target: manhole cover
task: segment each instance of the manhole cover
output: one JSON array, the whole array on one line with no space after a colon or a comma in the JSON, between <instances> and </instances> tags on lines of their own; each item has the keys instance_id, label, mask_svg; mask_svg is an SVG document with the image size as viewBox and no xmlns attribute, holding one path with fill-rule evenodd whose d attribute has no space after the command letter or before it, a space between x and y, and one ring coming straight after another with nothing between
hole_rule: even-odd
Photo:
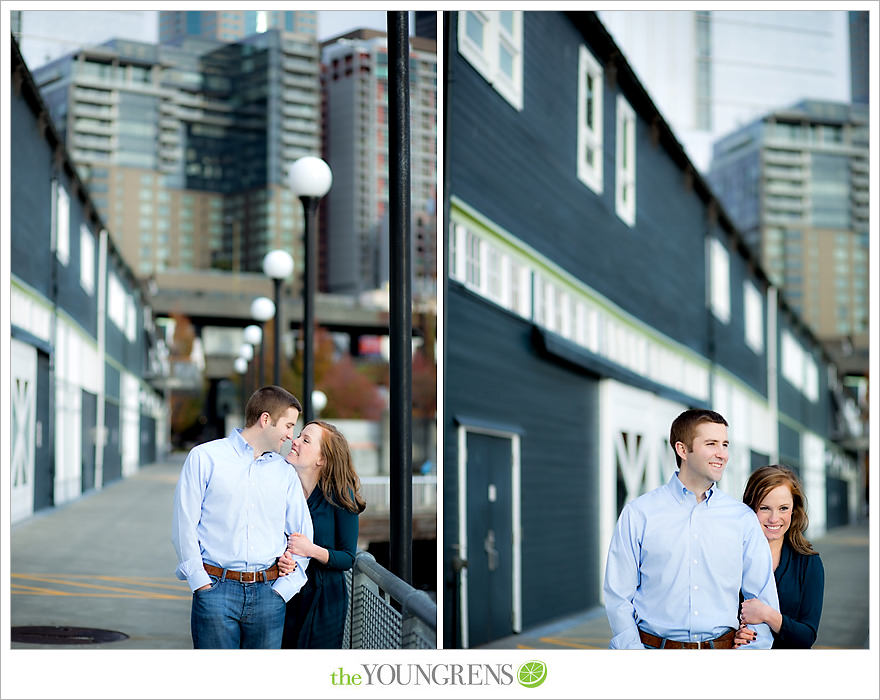
<instances>
[{"instance_id":1,"label":"manhole cover","mask_svg":"<svg viewBox=\"0 0 880 700\"><path fill-rule=\"evenodd\" d=\"M87 644L94 644L119 641L128 639L128 635L120 632L108 630L87 628L50 626L21 626L12 628L10 641L15 642L35 644L78 645Z\"/></svg>"}]
</instances>

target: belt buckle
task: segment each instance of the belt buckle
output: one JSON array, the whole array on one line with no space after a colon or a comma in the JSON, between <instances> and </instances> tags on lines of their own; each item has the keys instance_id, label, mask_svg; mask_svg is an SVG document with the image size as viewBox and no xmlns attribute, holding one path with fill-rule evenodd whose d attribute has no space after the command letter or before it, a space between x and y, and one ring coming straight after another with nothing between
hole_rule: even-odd
<instances>
[{"instance_id":1,"label":"belt buckle","mask_svg":"<svg viewBox=\"0 0 880 700\"><path fill-rule=\"evenodd\" d=\"M241 582L246 583L252 583L256 582L256 572L246 571L241 574L242 575ZM250 580L247 580L246 577L250 577Z\"/></svg>"},{"instance_id":2,"label":"belt buckle","mask_svg":"<svg viewBox=\"0 0 880 700\"><path fill-rule=\"evenodd\" d=\"M697 641L696 644L696 649L701 649L702 647L702 641Z\"/></svg>"}]
</instances>

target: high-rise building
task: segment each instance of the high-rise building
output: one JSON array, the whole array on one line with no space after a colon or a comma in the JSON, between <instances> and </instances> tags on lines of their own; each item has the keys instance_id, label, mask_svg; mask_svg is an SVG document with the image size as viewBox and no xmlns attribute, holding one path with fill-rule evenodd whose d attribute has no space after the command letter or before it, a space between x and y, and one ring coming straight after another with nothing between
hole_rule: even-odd
<instances>
[{"instance_id":1,"label":"high-rise building","mask_svg":"<svg viewBox=\"0 0 880 700\"><path fill-rule=\"evenodd\" d=\"M159 39L161 43L175 42L187 37L199 37L225 41L237 41L251 35L273 29L317 37L317 11L245 11L223 10L221 11L159 11Z\"/></svg>"},{"instance_id":2,"label":"high-rise building","mask_svg":"<svg viewBox=\"0 0 880 700\"><path fill-rule=\"evenodd\" d=\"M119 39L75 52L38 69L34 75L55 122L99 211L130 265L142 276L172 270L205 269L259 270L264 253L275 246L293 250L301 227L301 207L283 180L288 165L301 156L320 154L320 109L319 48L315 37L271 30L231 43L192 37L165 46Z\"/></svg>"},{"instance_id":3,"label":"high-rise building","mask_svg":"<svg viewBox=\"0 0 880 700\"><path fill-rule=\"evenodd\" d=\"M850 102L869 104L869 71L868 67L869 45L869 13L865 11L848 11L849 29L851 77L851 93Z\"/></svg>"},{"instance_id":4,"label":"high-rise building","mask_svg":"<svg viewBox=\"0 0 880 700\"><path fill-rule=\"evenodd\" d=\"M867 371L869 263L869 142L868 105L807 100L772 112L716 142L708 179L748 244L757 252L772 282L784 290L784 295L820 339L827 342L832 352L843 347L852 351L837 358L851 372Z\"/></svg>"},{"instance_id":5,"label":"high-rise building","mask_svg":"<svg viewBox=\"0 0 880 700\"><path fill-rule=\"evenodd\" d=\"M382 287L388 280L388 181L389 177L388 130L388 63L387 40L384 32L362 29L335 38L322 44L322 78L324 94L324 154L333 172L333 186L326 198L324 229L325 254L322 261L322 285L329 292L357 293ZM437 97L436 40L415 36L410 38L411 186L411 207L415 240L413 270L435 271L436 237L429 232L436 230ZM424 275L417 285L430 284Z\"/></svg>"},{"instance_id":6,"label":"high-rise building","mask_svg":"<svg viewBox=\"0 0 880 700\"><path fill-rule=\"evenodd\" d=\"M631 11L599 11L599 16L700 171L707 172L715 139L777 108L808 98L850 102L849 20L847 11L811 10Z\"/></svg>"}]
</instances>

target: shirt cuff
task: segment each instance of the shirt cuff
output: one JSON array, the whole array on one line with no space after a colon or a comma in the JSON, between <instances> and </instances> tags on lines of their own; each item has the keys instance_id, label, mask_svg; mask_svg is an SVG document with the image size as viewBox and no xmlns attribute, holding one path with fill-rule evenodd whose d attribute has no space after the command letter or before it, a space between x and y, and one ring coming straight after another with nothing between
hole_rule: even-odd
<instances>
[{"instance_id":1,"label":"shirt cuff","mask_svg":"<svg viewBox=\"0 0 880 700\"><path fill-rule=\"evenodd\" d=\"M192 573L187 579L188 584L193 592L199 588L206 585L210 585L212 581L210 577L202 566L201 569Z\"/></svg>"},{"instance_id":2,"label":"shirt cuff","mask_svg":"<svg viewBox=\"0 0 880 700\"><path fill-rule=\"evenodd\" d=\"M627 629L613 637L610 642L609 649L646 649L647 647L642 643L638 632L638 628Z\"/></svg>"},{"instance_id":3,"label":"shirt cuff","mask_svg":"<svg viewBox=\"0 0 880 700\"><path fill-rule=\"evenodd\" d=\"M188 584L193 592L200 587L211 584L211 580L204 568L204 563L201 557L186 560L179 565L175 573L178 579L186 580Z\"/></svg>"},{"instance_id":4,"label":"shirt cuff","mask_svg":"<svg viewBox=\"0 0 880 700\"><path fill-rule=\"evenodd\" d=\"M307 577L301 566L297 566L296 570L290 574L277 578L273 585L273 589L287 602L300 590L307 580Z\"/></svg>"}]
</instances>

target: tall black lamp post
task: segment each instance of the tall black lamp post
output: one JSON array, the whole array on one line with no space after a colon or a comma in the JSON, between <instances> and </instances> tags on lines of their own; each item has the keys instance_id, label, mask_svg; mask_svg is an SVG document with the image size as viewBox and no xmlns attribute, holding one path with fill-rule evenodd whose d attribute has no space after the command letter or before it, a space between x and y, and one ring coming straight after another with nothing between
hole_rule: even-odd
<instances>
[{"instance_id":1,"label":"tall black lamp post","mask_svg":"<svg viewBox=\"0 0 880 700\"><path fill-rule=\"evenodd\" d=\"M283 280L289 277L293 271L294 263L290 254L283 250L277 249L267 253L263 260L263 272L274 281L274 290L275 320L274 351L274 385L280 385L281 367L281 337L283 329L283 319L281 311L281 289Z\"/></svg>"},{"instance_id":2,"label":"tall black lamp post","mask_svg":"<svg viewBox=\"0 0 880 700\"><path fill-rule=\"evenodd\" d=\"M276 311L274 302L267 297L262 296L256 298L252 301L250 309L251 317L259 322L258 330L260 334L259 343L260 347L259 370L259 386L262 387L265 383L265 372L264 368L265 354L265 345L263 342L265 323L269 320L274 317Z\"/></svg>"},{"instance_id":3,"label":"tall black lamp post","mask_svg":"<svg viewBox=\"0 0 880 700\"><path fill-rule=\"evenodd\" d=\"M288 173L288 184L294 194L300 198L304 212L304 268L303 291L303 389L302 393L304 422L309 422L314 418L312 395L314 380L314 305L316 290L316 274L317 232L315 219L319 201L329 190L332 184L332 173L327 163L321 159L313 156L309 156L298 159L290 167Z\"/></svg>"}]
</instances>

